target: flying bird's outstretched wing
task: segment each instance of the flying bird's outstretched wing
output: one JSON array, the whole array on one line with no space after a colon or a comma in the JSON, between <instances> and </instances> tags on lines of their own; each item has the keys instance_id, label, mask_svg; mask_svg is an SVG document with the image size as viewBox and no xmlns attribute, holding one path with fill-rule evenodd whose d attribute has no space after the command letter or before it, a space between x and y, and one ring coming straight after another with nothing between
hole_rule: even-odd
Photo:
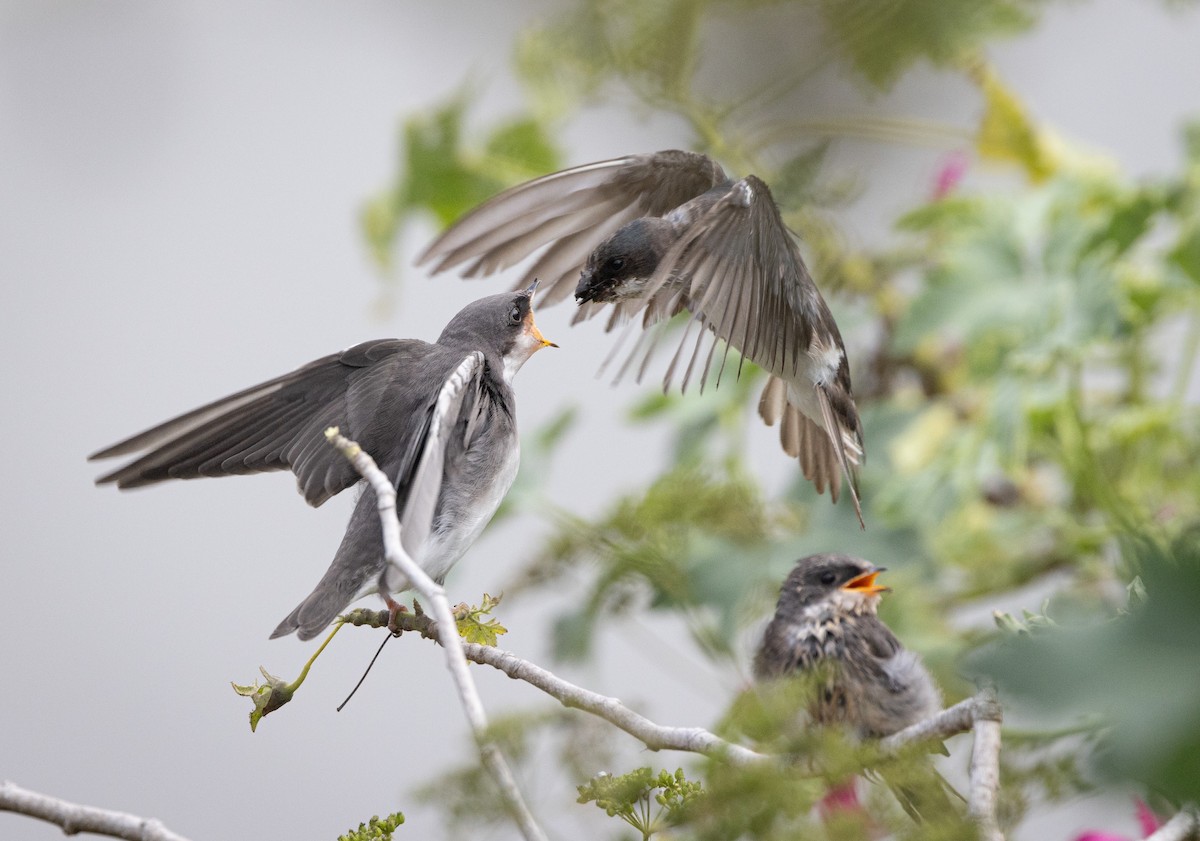
<instances>
[{"instance_id":1,"label":"flying bird's outstretched wing","mask_svg":"<svg viewBox=\"0 0 1200 841\"><path fill-rule=\"evenodd\" d=\"M726 345L715 374L719 383L730 347L771 373L760 403L760 414L769 425L779 424L783 450L800 461L805 476L836 502L844 479L848 483L859 522L863 522L855 472L864 454L860 419L853 399L844 346L835 321L803 263L796 240L783 221L766 183L751 175L735 183L706 155L670 150L585 165L539 178L504 192L470 212L441 235L418 259L435 273L472 261L463 274L471 278L505 269L549 243L517 286L538 275L547 281L546 302L562 300L579 280L577 321L589 318L611 303L607 330L640 316L643 333L616 378L633 368L640 380L669 318L686 309L692 316L665 375L665 387L679 375L683 389L694 376L707 383L719 340Z\"/></svg>"},{"instance_id":2,"label":"flying bird's outstretched wing","mask_svg":"<svg viewBox=\"0 0 1200 841\"><path fill-rule=\"evenodd\" d=\"M526 287L533 278L542 279L542 305L559 301L571 294L583 265L596 246L625 223L642 216L660 216L728 179L721 167L705 155L674 150L618 158L571 168L508 189L469 212L443 233L418 257L417 265L431 264L430 271L435 274L474 260L462 274L469 278L487 275L512 266L546 243L554 243L531 266L514 288Z\"/></svg>"},{"instance_id":3,"label":"flying bird's outstretched wing","mask_svg":"<svg viewBox=\"0 0 1200 841\"><path fill-rule=\"evenodd\" d=\"M702 350L703 328L692 349L681 383L685 389L699 359L704 358L701 387L708 379L718 338L726 344L716 375L719 382L730 346L771 374L760 403L760 414L769 425L781 421L781 440L785 452L800 459L805 475L823 492L827 486L836 502L843 474L848 478L856 510L861 518L854 469L860 464L863 452L860 420L851 393L849 368L838 326L805 266L794 237L784 223L767 185L753 175L738 181L684 232L665 254L639 302L645 307L647 326L684 308L714 334L706 355ZM688 352L690 324L664 377L664 387L669 386ZM788 394L788 383L813 382L810 394ZM653 351L653 338L648 349L634 349L647 356ZM805 414L795 403L813 410Z\"/></svg>"}]
</instances>

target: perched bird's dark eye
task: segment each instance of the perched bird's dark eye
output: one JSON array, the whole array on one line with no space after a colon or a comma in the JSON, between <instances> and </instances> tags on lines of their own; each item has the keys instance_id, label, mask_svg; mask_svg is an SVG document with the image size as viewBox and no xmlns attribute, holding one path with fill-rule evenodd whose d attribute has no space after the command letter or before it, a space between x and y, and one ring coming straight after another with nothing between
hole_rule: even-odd
<instances>
[{"instance_id":1,"label":"perched bird's dark eye","mask_svg":"<svg viewBox=\"0 0 1200 841\"><path fill-rule=\"evenodd\" d=\"M608 269L614 272L620 271L625 266L625 258L619 256L608 259Z\"/></svg>"},{"instance_id":2,"label":"perched bird's dark eye","mask_svg":"<svg viewBox=\"0 0 1200 841\"><path fill-rule=\"evenodd\" d=\"M521 310L520 305L514 304L509 313L509 319L512 324L519 324L521 321Z\"/></svg>"},{"instance_id":3,"label":"perched bird's dark eye","mask_svg":"<svg viewBox=\"0 0 1200 841\"><path fill-rule=\"evenodd\" d=\"M836 576L834 572L830 571L826 571L821 574L819 578L822 585L832 585L836 580Z\"/></svg>"}]
</instances>

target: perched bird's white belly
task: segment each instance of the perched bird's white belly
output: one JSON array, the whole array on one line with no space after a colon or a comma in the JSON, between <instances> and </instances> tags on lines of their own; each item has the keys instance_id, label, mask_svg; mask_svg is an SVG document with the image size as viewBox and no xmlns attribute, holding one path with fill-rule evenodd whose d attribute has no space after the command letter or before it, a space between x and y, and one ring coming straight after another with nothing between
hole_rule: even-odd
<instances>
[{"instance_id":1,"label":"perched bird's white belly","mask_svg":"<svg viewBox=\"0 0 1200 841\"><path fill-rule=\"evenodd\" d=\"M454 522L454 528L435 527L412 557L433 580L440 581L461 558L489 523L511 486L518 472L520 460L520 447L514 431L514 445L507 448L506 459L490 475L491 481L476 493L467 492L465 500L443 500L439 505L438 520ZM387 588L390 593L400 592L411 588L412 584L395 565L388 564L385 571Z\"/></svg>"}]
</instances>

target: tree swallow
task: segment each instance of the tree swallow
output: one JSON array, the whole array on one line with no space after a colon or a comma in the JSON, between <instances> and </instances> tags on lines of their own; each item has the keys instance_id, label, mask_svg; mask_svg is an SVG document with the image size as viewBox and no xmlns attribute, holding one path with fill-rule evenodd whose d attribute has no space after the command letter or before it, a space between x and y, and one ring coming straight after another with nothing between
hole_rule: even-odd
<instances>
[{"instance_id":1,"label":"tree swallow","mask_svg":"<svg viewBox=\"0 0 1200 841\"><path fill-rule=\"evenodd\" d=\"M334 425L369 453L395 485L404 548L431 577L440 582L487 525L514 479L520 462L512 377L535 351L554 344L545 339L534 324L531 303L536 281L525 290L486 297L468 305L452 318L436 341L388 339L366 342L194 410L93 454L91 460L142 453L136 460L96 480L125 490L164 481L289 469L297 476L298 488L310 505L317 506L361 480L347 459L328 444L323 430ZM315 589L275 628L272 638L295 632L305 641L317 635L355 600L378 591L395 611L391 594L411 588L404 574L386 561L374 492L366 487L359 498L335 558Z\"/></svg>"},{"instance_id":2,"label":"tree swallow","mask_svg":"<svg viewBox=\"0 0 1200 841\"><path fill-rule=\"evenodd\" d=\"M606 303L614 306L608 328L638 313L647 329L686 309L692 316L663 382L668 386L686 358L683 389L702 359L701 388L707 382L718 338L770 373L759 404L760 415L769 426L779 422L784 452L799 459L805 476L836 502L844 476L859 520L863 524L855 471L864 456L861 422L853 397L844 343L830 311L804 265L795 238L784 224L767 184L752 175L734 182L709 156L672 149L593 163L548 175L507 190L466 214L431 244L417 260L437 273L473 260L463 273L470 278L505 269L549 243L526 275L548 278L544 301L562 300L573 287L580 306L578 320L595 315ZM651 353L639 343L629 361L644 353L642 371ZM688 349L692 323L701 325L694 346ZM714 336L707 351L701 350L706 327ZM726 363L722 354L717 382Z\"/></svg>"},{"instance_id":3,"label":"tree swallow","mask_svg":"<svg viewBox=\"0 0 1200 841\"><path fill-rule=\"evenodd\" d=\"M810 674L818 680L807 710L814 724L845 727L862 739L887 737L941 711L941 692L917 654L905 649L889 628L876 616L881 594L889 589L876 583L884 569L862 559L840 554L818 554L799 560L781 588L776 611L765 632L754 659L754 676L759 683ZM953 815L947 793L954 790L931 768L902 778L880 771L907 812L917 820Z\"/></svg>"}]
</instances>

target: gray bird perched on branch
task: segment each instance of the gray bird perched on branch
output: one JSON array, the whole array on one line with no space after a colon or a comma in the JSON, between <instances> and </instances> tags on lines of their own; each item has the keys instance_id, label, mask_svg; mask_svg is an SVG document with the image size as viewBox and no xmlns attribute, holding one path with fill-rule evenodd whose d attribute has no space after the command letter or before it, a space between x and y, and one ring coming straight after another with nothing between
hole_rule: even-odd
<instances>
[{"instance_id":1,"label":"gray bird perched on branch","mask_svg":"<svg viewBox=\"0 0 1200 841\"><path fill-rule=\"evenodd\" d=\"M486 297L468 305L452 318L434 344L410 338L368 341L187 413L93 454L90 460L142 453L136 460L96 480L125 489L166 481L291 469L307 502L315 507L361 480L349 461L328 443L323 431L334 425L371 455L396 487L404 548L431 577L440 582L487 525L514 480L520 459L512 378L533 352L552 344L536 328L531 308L536 281L525 290ZM390 595L410 588L407 578L385 559L374 493L367 489L360 496L333 561L315 589L274 629L272 639L295 631L302 640L313 638L356 599L379 591L393 612L399 608Z\"/></svg>"},{"instance_id":2,"label":"gray bird perched on branch","mask_svg":"<svg viewBox=\"0 0 1200 841\"><path fill-rule=\"evenodd\" d=\"M702 359L701 389L708 379L718 339L727 346L716 373L718 384L730 346L771 374L758 404L761 417L771 426L779 421L783 450L800 461L805 476L836 503L844 476L861 526L863 522L855 472L864 455L861 423L853 397L845 349L838 327L803 262L795 238L787 228L765 182L752 175L734 182L709 156L670 150L619 158L564 170L511 188L466 214L430 245L417 261L437 273L473 260L463 274L470 278L503 270L550 243L526 275L548 278L544 301L562 300L573 287L581 308L577 320L590 317L609 303L614 307L608 328L640 312L647 329L686 309L692 316L663 381L667 388L684 360L683 389ZM640 341L622 371L640 355L639 379L651 355L656 331L650 331L647 348ZM689 333L694 323L701 325L689 359ZM706 353L701 348L707 331L714 337Z\"/></svg>"},{"instance_id":3,"label":"gray bird perched on branch","mask_svg":"<svg viewBox=\"0 0 1200 841\"><path fill-rule=\"evenodd\" d=\"M858 737L869 739L887 737L941 711L941 692L916 653L906 650L888 627L876 616L881 594L889 589L875 582L884 569L860 558L833 553L812 555L799 560L783 584L774 615L765 632L754 659L754 677L761 682L808 674L816 678L808 713L816 724L846 727ZM918 820L935 797L939 808L948 803L945 792L951 790L931 768L917 784L888 780L904 808Z\"/></svg>"}]
</instances>

